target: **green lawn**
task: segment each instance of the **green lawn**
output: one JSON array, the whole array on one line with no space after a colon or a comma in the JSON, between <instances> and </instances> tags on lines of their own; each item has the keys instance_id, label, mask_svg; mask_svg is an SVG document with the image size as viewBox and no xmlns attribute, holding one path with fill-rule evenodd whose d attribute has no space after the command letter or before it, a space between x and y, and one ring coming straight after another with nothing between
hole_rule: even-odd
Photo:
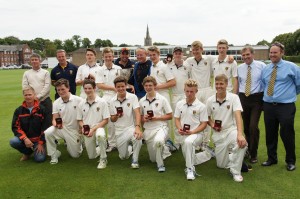
<instances>
[{"instance_id":1,"label":"green lawn","mask_svg":"<svg viewBox=\"0 0 300 199\"><path fill-rule=\"evenodd\" d=\"M167 172L158 174L155 164L149 162L145 144L143 146L140 155L140 170L131 170L129 160L121 161L116 151L108 154L108 167L103 170L96 170L97 160L89 160L85 151L79 159L73 159L69 157L63 144L58 145L62 155L57 165L49 165L49 157L46 162L39 164L35 163L31 160L24 162L19 162L20 154L9 146L9 140L13 135L10 129L13 111L22 102L21 81L23 70L1 71L0 72L0 86L1 90L0 115L1 134L0 141L0 198L4 199L9 198L132 198L237 198L299 198L300 168L292 172L288 172L285 168L285 151L280 139L278 152L279 164L266 168L259 165L267 159L266 152L264 128L264 122L261 118L260 125L261 133L258 158L259 162L253 165L253 171L244 174L244 183L234 183L227 170L216 168L216 164L214 159L202 165L196 166L196 170L201 176L194 181L187 181L183 170L185 164L181 152L177 152L165 161ZM295 119L296 137L296 143L299 143L300 133L299 109ZM299 144L296 144L297 159L299 157ZM297 107L300 107L300 100L297 100ZM52 89L51 96L55 95Z\"/></svg>"}]
</instances>

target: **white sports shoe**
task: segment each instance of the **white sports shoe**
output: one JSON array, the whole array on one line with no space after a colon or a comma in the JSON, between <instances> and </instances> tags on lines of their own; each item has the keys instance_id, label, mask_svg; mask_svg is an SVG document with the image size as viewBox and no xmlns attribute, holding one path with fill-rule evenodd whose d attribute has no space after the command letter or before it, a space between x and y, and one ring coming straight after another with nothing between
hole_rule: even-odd
<instances>
[{"instance_id":1,"label":"white sports shoe","mask_svg":"<svg viewBox=\"0 0 300 199\"><path fill-rule=\"evenodd\" d=\"M242 182L243 180L243 178L241 174L233 174L230 170L230 174L233 176L233 180L237 182Z\"/></svg>"},{"instance_id":2,"label":"white sports shoe","mask_svg":"<svg viewBox=\"0 0 300 199\"><path fill-rule=\"evenodd\" d=\"M185 171L187 176L187 180L194 180L195 178L195 172L193 168L187 168Z\"/></svg>"},{"instance_id":3,"label":"white sports shoe","mask_svg":"<svg viewBox=\"0 0 300 199\"><path fill-rule=\"evenodd\" d=\"M242 175L238 174L232 174L233 176L233 180L237 182L242 182L243 180L243 179Z\"/></svg>"},{"instance_id":4,"label":"white sports shoe","mask_svg":"<svg viewBox=\"0 0 300 199\"><path fill-rule=\"evenodd\" d=\"M139 163L137 162L132 162L131 167L131 168L136 169L140 168L139 167Z\"/></svg>"},{"instance_id":5,"label":"white sports shoe","mask_svg":"<svg viewBox=\"0 0 300 199\"><path fill-rule=\"evenodd\" d=\"M166 168L164 166L160 166L159 168L158 166L158 172L165 172Z\"/></svg>"},{"instance_id":6,"label":"white sports shoe","mask_svg":"<svg viewBox=\"0 0 300 199\"><path fill-rule=\"evenodd\" d=\"M57 164L58 162L58 158L61 156L61 152L58 150L54 151L56 152L51 156L51 159L50 164Z\"/></svg>"},{"instance_id":7,"label":"white sports shoe","mask_svg":"<svg viewBox=\"0 0 300 199\"><path fill-rule=\"evenodd\" d=\"M116 147L110 146L108 146L106 150L106 152L111 152L116 149Z\"/></svg>"},{"instance_id":8,"label":"white sports shoe","mask_svg":"<svg viewBox=\"0 0 300 199\"><path fill-rule=\"evenodd\" d=\"M97 169L102 169L106 168L107 164L107 159L100 159L100 161L97 167Z\"/></svg>"}]
</instances>

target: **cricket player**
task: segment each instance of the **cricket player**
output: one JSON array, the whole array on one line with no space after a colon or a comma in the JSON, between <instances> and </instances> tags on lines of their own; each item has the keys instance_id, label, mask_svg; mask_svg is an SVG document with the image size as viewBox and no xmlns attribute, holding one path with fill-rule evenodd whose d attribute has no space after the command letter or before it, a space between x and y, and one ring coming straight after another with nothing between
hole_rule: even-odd
<instances>
[{"instance_id":1,"label":"cricket player","mask_svg":"<svg viewBox=\"0 0 300 199\"><path fill-rule=\"evenodd\" d=\"M166 98L161 95L157 92L155 90L157 83L154 77L150 76L144 78L143 83L144 88L146 92L146 95L140 99L141 115L144 129L144 138L146 142L149 155L151 162L157 162L158 172L164 172L165 168L163 160L166 154L170 153L167 149L169 147L165 147L165 143L168 137L168 132L169 130L167 126L167 120L172 119L172 111L171 107Z\"/></svg>"},{"instance_id":2,"label":"cricket player","mask_svg":"<svg viewBox=\"0 0 300 199\"><path fill-rule=\"evenodd\" d=\"M106 146L106 139L104 127L107 124L110 117L108 106L105 100L96 95L95 91L96 87L94 80L90 79L84 79L83 87L87 96L86 100L82 101L79 105L77 113L77 119L82 130L82 134L84 134L84 140L89 159L95 159L99 155L96 149L96 139L99 145L100 153L100 159L99 163L97 167L98 169L102 169L106 168L107 163Z\"/></svg>"},{"instance_id":3,"label":"cricket player","mask_svg":"<svg viewBox=\"0 0 300 199\"><path fill-rule=\"evenodd\" d=\"M96 80L97 73L100 69L100 67L96 62L96 52L95 50L91 48L87 48L85 58L86 56L86 63L80 66L78 69L76 77L76 83L77 87L78 85L82 86L84 79L89 78L87 79L92 79ZM85 99L86 97L83 87L81 87L80 93L80 97L81 97ZM97 95L100 95L100 89L96 88L96 91Z\"/></svg>"},{"instance_id":4,"label":"cricket player","mask_svg":"<svg viewBox=\"0 0 300 199\"><path fill-rule=\"evenodd\" d=\"M237 95L230 92L227 92L228 80L227 76L224 74L215 76L215 85L217 93L209 98L207 101L207 109L209 121L209 125L213 128L213 132L212 139L215 145L215 151L216 157L217 167L222 168L229 168L231 173L233 176L233 180L237 182L242 182L243 178L241 174L241 169L245 153L247 149L247 142L243 135L242 122L241 111L243 111L241 103L239 98Z\"/></svg>"},{"instance_id":5,"label":"cricket player","mask_svg":"<svg viewBox=\"0 0 300 199\"><path fill-rule=\"evenodd\" d=\"M70 89L69 80L61 78L54 83L56 90L60 97L54 101L53 106L53 113L52 126L48 128L45 132L47 151L48 154L51 158L50 164L58 164L58 159L61 155L61 151L57 150L57 145L54 140L60 139L64 139L67 145L67 150L72 158L78 158L81 154L82 150L81 146L79 130L79 126L77 120L77 110L78 104L80 104L83 99L70 93Z\"/></svg>"},{"instance_id":6,"label":"cricket player","mask_svg":"<svg viewBox=\"0 0 300 199\"><path fill-rule=\"evenodd\" d=\"M167 65L172 73L176 80L176 85L171 88L171 93L172 91L171 98L171 105L173 112L175 112L176 104L183 99L185 99L184 87L185 81L189 79L190 75L190 73L187 67L185 62L183 60L183 51L181 47L178 46L173 49L173 61L169 62ZM180 147L180 142L181 136L178 132L177 128L174 128L174 144L177 149L181 148ZM174 127L176 126L175 124Z\"/></svg>"},{"instance_id":7,"label":"cricket player","mask_svg":"<svg viewBox=\"0 0 300 199\"><path fill-rule=\"evenodd\" d=\"M113 82L116 77L120 75L121 67L113 64L114 54L113 50L108 47L103 49L103 53L104 64L97 73L96 80L97 87L102 90L103 90L103 98L107 103L109 107L110 105L111 100L116 94L116 89ZM116 141L114 125L111 121L109 121L107 127L108 131L107 136L108 134L108 143L109 145L106 151L109 152L116 148Z\"/></svg>"},{"instance_id":8,"label":"cricket player","mask_svg":"<svg viewBox=\"0 0 300 199\"><path fill-rule=\"evenodd\" d=\"M142 144L142 133L140 129L141 127L141 121L140 110L137 96L133 94L126 92L127 83L127 79L123 76L119 76L114 80L114 84L117 91L117 94L112 98L110 106L111 121L114 122L115 126L117 148L119 152L119 156L122 160L129 158L133 149L133 154L131 167L135 169L139 167L138 158L139 154ZM128 144L132 141L132 147Z\"/></svg>"},{"instance_id":9,"label":"cricket player","mask_svg":"<svg viewBox=\"0 0 300 199\"><path fill-rule=\"evenodd\" d=\"M204 134L203 130L206 128L208 120L207 110L205 105L199 101L196 97L198 90L198 83L194 80L190 79L185 82L184 86L184 90L186 98L178 102L175 111L174 115L176 127L181 137L182 152L186 162L186 170L187 180L194 180L196 174L194 165L196 165L209 160L211 156L207 151L199 152L196 156L195 151L195 147L199 146L203 142Z\"/></svg>"}]
</instances>

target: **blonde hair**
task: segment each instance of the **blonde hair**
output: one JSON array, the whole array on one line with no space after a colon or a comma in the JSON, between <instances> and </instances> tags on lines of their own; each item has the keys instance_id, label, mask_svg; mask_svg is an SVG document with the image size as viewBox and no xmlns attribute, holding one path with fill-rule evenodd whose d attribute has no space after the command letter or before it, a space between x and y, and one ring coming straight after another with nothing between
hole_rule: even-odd
<instances>
[{"instance_id":1,"label":"blonde hair","mask_svg":"<svg viewBox=\"0 0 300 199\"><path fill-rule=\"evenodd\" d=\"M23 95L24 93L24 92L29 90L33 91L34 95L35 93L35 91L33 87L29 86L25 86L22 90Z\"/></svg>"},{"instance_id":2,"label":"blonde hair","mask_svg":"<svg viewBox=\"0 0 300 199\"><path fill-rule=\"evenodd\" d=\"M111 53L114 54L113 50L109 47L105 47L102 52L103 55L107 53Z\"/></svg>"},{"instance_id":3,"label":"blonde hair","mask_svg":"<svg viewBox=\"0 0 300 199\"><path fill-rule=\"evenodd\" d=\"M198 84L195 80L191 79L189 79L185 81L184 85L187 87L194 87L198 88Z\"/></svg>"},{"instance_id":4,"label":"blonde hair","mask_svg":"<svg viewBox=\"0 0 300 199\"><path fill-rule=\"evenodd\" d=\"M160 55L160 49L159 48L155 46L152 46L148 48L148 51L155 52Z\"/></svg>"},{"instance_id":5,"label":"blonde hair","mask_svg":"<svg viewBox=\"0 0 300 199\"><path fill-rule=\"evenodd\" d=\"M203 44L199 41L195 41L191 44L192 48L199 48L203 49Z\"/></svg>"},{"instance_id":6,"label":"blonde hair","mask_svg":"<svg viewBox=\"0 0 300 199\"><path fill-rule=\"evenodd\" d=\"M223 82L228 83L228 77L224 74L220 74L215 77L215 81L225 81Z\"/></svg>"}]
</instances>

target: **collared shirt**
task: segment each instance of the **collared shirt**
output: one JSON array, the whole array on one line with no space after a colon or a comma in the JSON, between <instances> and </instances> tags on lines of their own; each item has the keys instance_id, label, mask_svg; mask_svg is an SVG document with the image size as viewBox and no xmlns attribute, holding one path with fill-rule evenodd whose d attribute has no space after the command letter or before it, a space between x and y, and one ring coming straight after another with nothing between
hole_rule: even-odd
<instances>
[{"instance_id":1,"label":"collared shirt","mask_svg":"<svg viewBox=\"0 0 300 199\"><path fill-rule=\"evenodd\" d=\"M262 71L265 66L266 68L266 64L260 61L252 60L254 61L250 64L251 70L251 90L250 94L259 93L259 92L263 92L262 75ZM240 65L239 65L237 69L238 71L239 92L244 93L245 93L245 89L248 71L248 65L244 63Z\"/></svg>"},{"instance_id":2,"label":"collared shirt","mask_svg":"<svg viewBox=\"0 0 300 199\"><path fill-rule=\"evenodd\" d=\"M22 83L22 87L24 88L28 86L32 87L35 91L37 98L41 101L45 100L46 98L50 96L50 89L51 81L49 72L47 70L40 68L42 69L36 70L31 69L24 72Z\"/></svg>"},{"instance_id":3,"label":"collared shirt","mask_svg":"<svg viewBox=\"0 0 300 199\"><path fill-rule=\"evenodd\" d=\"M213 62L214 58L213 56L202 56L202 59L198 62L196 61L194 57L192 57L188 58L185 62L185 64L190 72L191 78L192 79L198 82L198 89L204 88L211 87L212 66L212 60Z\"/></svg>"},{"instance_id":4,"label":"collared shirt","mask_svg":"<svg viewBox=\"0 0 300 199\"><path fill-rule=\"evenodd\" d=\"M97 63L93 66L89 66L86 62L85 64L81 65L78 69L76 77L76 81L80 80L84 80L86 78L91 74L92 75L96 78L97 77L97 73L100 69L100 67ZM81 87L81 92L80 96L84 96L86 99L86 96L82 85ZM97 95L99 95L100 91L97 87L96 90Z\"/></svg>"},{"instance_id":5,"label":"collared shirt","mask_svg":"<svg viewBox=\"0 0 300 199\"><path fill-rule=\"evenodd\" d=\"M153 64L150 69L150 76L154 77L156 80L158 85L161 84L163 84L173 79L174 79L174 77L169 68L161 61L160 61L155 65ZM159 89L158 92L160 93L164 92L168 92L168 88L164 89Z\"/></svg>"},{"instance_id":6,"label":"collared shirt","mask_svg":"<svg viewBox=\"0 0 300 199\"><path fill-rule=\"evenodd\" d=\"M217 99L216 94L207 99L207 104L206 102L208 116L209 116L214 120L221 120L222 122L222 128L223 130L236 126L236 122L234 112L237 111L243 111L241 103L239 98L238 95L228 92L227 91L225 101L221 102L221 103L217 101Z\"/></svg>"},{"instance_id":7,"label":"collared shirt","mask_svg":"<svg viewBox=\"0 0 300 199\"><path fill-rule=\"evenodd\" d=\"M79 127L77 119L77 110L78 106L83 100L83 99L77 96L70 94L69 100L66 102L63 101L61 97L55 100L53 104L53 114L60 114L58 115L62 118L63 124L63 128L65 128L69 130L77 131L78 132Z\"/></svg>"},{"instance_id":8,"label":"collared shirt","mask_svg":"<svg viewBox=\"0 0 300 199\"><path fill-rule=\"evenodd\" d=\"M237 62L235 61L231 63L228 63L228 57L227 55L224 61L220 63L217 57L213 62L212 65L214 77L214 80L216 76L221 74L225 74L227 76L228 80L227 92L228 91L233 91L232 77L233 78L238 76L237 71ZM215 89L215 86L212 87Z\"/></svg>"},{"instance_id":9,"label":"collared shirt","mask_svg":"<svg viewBox=\"0 0 300 199\"><path fill-rule=\"evenodd\" d=\"M67 79L69 82L70 88L70 92L74 95L76 95L76 81L75 81L78 68L78 67L68 62L67 61L67 66L63 68L61 67L59 63L58 64L58 65L54 67L51 71L51 80L57 81L58 80L62 78ZM56 99L60 97L56 91L55 97Z\"/></svg>"},{"instance_id":10,"label":"collared shirt","mask_svg":"<svg viewBox=\"0 0 300 199\"><path fill-rule=\"evenodd\" d=\"M133 74L130 78L128 82L130 84L134 86L135 90L135 94L136 94L138 98L142 98L146 93L142 84L143 80L145 77L150 75L150 70L152 63L150 60L145 60L147 61L143 63L137 62L135 64Z\"/></svg>"},{"instance_id":11,"label":"collared shirt","mask_svg":"<svg viewBox=\"0 0 300 199\"><path fill-rule=\"evenodd\" d=\"M89 125L91 129L92 128L99 123L105 119L110 118L110 116L108 106L104 99L103 99L98 96L96 96L95 101L91 104L88 103L87 100L83 100L79 105L77 111L77 120L82 120L84 124Z\"/></svg>"},{"instance_id":12,"label":"collared shirt","mask_svg":"<svg viewBox=\"0 0 300 199\"><path fill-rule=\"evenodd\" d=\"M264 86L264 94L263 101L271 103L273 102L280 103L291 103L296 101L297 100L297 96L300 92L300 68L295 64L291 62L283 60L281 60L276 64L277 66L277 73L274 88L274 92L273 96L268 96L267 92L270 79L274 64L272 63L269 64L263 69L262 74L262 79Z\"/></svg>"},{"instance_id":13,"label":"collared shirt","mask_svg":"<svg viewBox=\"0 0 300 199\"><path fill-rule=\"evenodd\" d=\"M180 118L180 122L182 127L186 124L190 125L190 130L194 130L195 129L199 126L201 122L207 122L208 120L207 110L205 105L202 103L196 98L194 102L191 105L187 104L186 99L182 100L177 103L174 115L175 118Z\"/></svg>"},{"instance_id":14,"label":"collared shirt","mask_svg":"<svg viewBox=\"0 0 300 199\"><path fill-rule=\"evenodd\" d=\"M123 130L129 127L133 127L135 118L134 110L140 107L137 96L133 94L126 92L126 96L124 100L123 101L119 101L117 97L117 94L111 99L110 108L109 107L111 116L112 115L116 115L117 113L117 107L122 107L123 111L123 113L122 117L119 117L118 119L114 124L117 130Z\"/></svg>"},{"instance_id":15,"label":"collared shirt","mask_svg":"<svg viewBox=\"0 0 300 199\"><path fill-rule=\"evenodd\" d=\"M114 64L119 66L123 69L128 69L132 68L133 70L134 66L134 62L132 62L129 58L128 61L125 66L120 63L120 60L122 59L118 58L117 58L114 63Z\"/></svg>"},{"instance_id":16,"label":"collared shirt","mask_svg":"<svg viewBox=\"0 0 300 199\"><path fill-rule=\"evenodd\" d=\"M111 68L112 69L108 69L106 65L103 65L99 70L96 77L96 83L102 83L106 85L113 86L114 88L114 84L113 82L116 77L120 75L120 70L123 69L119 66L113 64ZM116 94L115 91L109 90L104 90L103 93L106 94L104 93L112 94Z\"/></svg>"},{"instance_id":17,"label":"collared shirt","mask_svg":"<svg viewBox=\"0 0 300 199\"><path fill-rule=\"evenodd\" d=\"M186 65L183 63L184 64L180 66L176 66L174 62L170 62L172 63L168 63L167 65L169 68L171 72L176 80L176 84L175 86L171 88L172 92L172 94L184 94L184 85L185 81L189 79L190 75L190 74Z\"/></svg>"},{"instance_id":18,"label":"collared shirt","mask_svg":"<svg viewBox=\"0 0 300 199\"><path fill-rule=\"evenodd\" d=\"M172 113L172 110L170 105L166 98L156 92L156 95L154 99L150 102L147 98L147 94L142 98L141 98L139 102L140 106L141 115L146 115L148 110L152 110L155 117L158 117L167 114ZM145 122L142 126L146 129L155 129L161 126L167 126L167 121L152 121L150 120L149 122Z\"/></svg>"}]
</instances>

